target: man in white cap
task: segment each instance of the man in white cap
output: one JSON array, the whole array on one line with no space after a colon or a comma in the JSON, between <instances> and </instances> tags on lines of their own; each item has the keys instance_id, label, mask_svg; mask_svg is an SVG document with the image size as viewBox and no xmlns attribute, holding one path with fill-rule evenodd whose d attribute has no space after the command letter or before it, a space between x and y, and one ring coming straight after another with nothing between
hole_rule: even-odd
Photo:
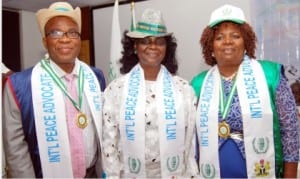
<instances>
[{"instance_id":1,"label":"man in white cap","mask_svg":"<svg viewBox=\"0 0 300 179\"><path fill-rule=\"evenodd\" d=\"M33 178L37 177L54 178L58 177L63 178L69 178L100 177L102 168L101 163L100 140L102 105L101 94L105 87L105 81L102 72L98 69L92 68L78 59L81 45L81 12L79 7L74 9L71 5L65 2L57 2L50 5L49 8L39 10L36 14L44 45L48 52L43 59L42 59L33 67L12 75L8 79L4 90L3 131L3 140L8 169L11 177L24 177Z\"/></svg>"}]
</instances>

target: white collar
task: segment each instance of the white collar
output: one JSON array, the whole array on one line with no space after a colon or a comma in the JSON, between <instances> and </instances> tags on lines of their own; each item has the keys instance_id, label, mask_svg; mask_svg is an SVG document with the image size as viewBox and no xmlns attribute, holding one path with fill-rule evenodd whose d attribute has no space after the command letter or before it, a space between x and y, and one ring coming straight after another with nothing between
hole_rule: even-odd
<instances>
[{"instance_id":1,"label":"white collar","mask_svg":"<svg viewBox=\"0 0 300 179\"><path fill-rule=\"evenodd\" d=\"M58 76L58 77L63 78L66 74L66 72L59 66L53 61L50 58L50 64L51 68L55 71ZM76 58L75 61L75 65L71 73L72 74L73 74L78 77L79 73L79 66L80 66L78 58Z\"/></svg>"}]
</instances>

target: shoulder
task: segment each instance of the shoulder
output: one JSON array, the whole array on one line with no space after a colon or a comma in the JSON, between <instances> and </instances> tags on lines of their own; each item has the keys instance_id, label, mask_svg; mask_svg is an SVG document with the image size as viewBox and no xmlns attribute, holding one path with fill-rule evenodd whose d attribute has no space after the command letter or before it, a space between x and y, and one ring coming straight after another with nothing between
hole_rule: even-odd
<instances>
[{"instance_id":1,"label":"shoulder","mask_svg":"<svg viewBox=\"0 0 300 179\"><path fill-rule=\"evenodd\" d=\"M193 77L191 81L191 84L193 84L197 83L202 82L208 71L209 70L206 70L202 72Z\"/></svg>"},{"instance_id":2,"label":"shoulder","mask_svg":"<svg viewBox=\"0 0 300 179\"><path fill-rule=\"evenodd\" d=\"M19 72L15 72L9 76L10 81L13 83L23 83L30 82L31 78L31 74L32 74L33 67L32 67L30 68L29 68Z\"/></svg>"},{"instance_id":3,"label":"shoulder","mask_svg":"<svg viewBox=\"0 0 300 179\"><path fill-rule=\"evenodd\" d=\"M17 72L15 72L11 75L20 76L24 76L31 75L33 68L34 67L29 67L31 68L28 68L24 70Z\"/></svg>"},{"instance_id":4,"label":"shoulder","mask_svg":"<svg viewBox=\"0 0 300 179\"><path fill-rule=\"evenodd\" d=\"M173 79L175 83L176 84L182 86L190 86L188 81L185 79L179 76L175 75L174 77L173 75Z\"/></svg>"},{"instance_id":5,"label":"shoulder","mask_svg":"<svg viewBox=\"0 0 300 179\"><path fill-rule=\"evenodd\" d=\"M120 92L124 87L125 79L125 75L124 75L122 76L121 76L115 79L108 84L105 90L105 94L109 93Z\"/></svg>"},{"instance_id":6,"label":"shoulder","mask_svg":"<svg viewBox=\"0 0 300 179\"><path fill-rule=\"evenodd\" d=\"M105 91L104 90L106 87L106 82L105 77L101 69L99 69L99 68L88 65L83 62L81 62L81 65L85 67L85 68L90 70L94 73L97 78L99 82L101 87L101 91Z\"/></svg>"},{"instance_id":7,"label":"shoulder","mask_svg":"<svg viewBox=\"0 0 300 179\"><path fill-rule=\"evenodd\" d=\"M195 95L192 87L187 80L181 77L177 76L173 76L174 85L180 90L178 91L182 91L184 95L189 95L193 96Z\"/></svg>"},{"instance_id":8,"label":"shoulder","mask_svg":"<svg viewBox=\"0 0 300 179\"><path fill-rule=\"evenodd\" d=\"M260 64L264 70L280 71L283 66L282 65L282 64L272 61L268 60L256 60L259 64L260 62Z\"/></svg>"},{"instance_id":9,"label":"shoulder","mask_svg":"<svg viewBox=\"0 0 300 179\"><path fill-rule=\"evenodd\" d=\"M88 70L92 70L94 72L97 77L100 77L98 76L103 77L104 77L102 70L96 67L92 66L89 65L82 61L80 61L78 60L80 64L84 69Z\"/></svg>"},{"instance_id":10,"label":"shoulder","mask_svg":"<svg viewBox=\"0 0 300 179\"><path fill-rule=\"evenodd\" d=\"M96 67L90 66L89 65L90 68L94 73L97 77L99 79L104 80L105 78L102 70Z\"/></svg>"},{"instance_id":11,"label":"shoulder","mask_svg":"<svg viewBox=\"0 0 300 179\"><path fill-rule=\"evenodd\" d=\"M78 59L76 63L79 63L81 66L82 67L86 68L87 70L90 69L97 75L98 74L103 75L103 74L102 70L94 66L92 66L86 63L85 62Z\"/></svg>"},{"instance_id":12,"label":"shoulder","mask_svg":"<svg viewBox=\"0 0 300 179\"><path fill-rule=\"evenodd\" d=\"M267 60L257 60L258 64L259 62L263 70L267 81L269 85L272 84L278 85L280 78L283 74L284 77L284 69L282 64L273 61Z\"/></svg>"},{"instance_id":13,"label":"shoulder","mask_svg":"<svg viewBox=\"0 0 300 179\"><path fill-rule=\"evenodd\" d=\"M202 86L203 81L208 71L209 70L206 70L202 72L193 77L191 81L191 84L196 94L196 96L199 96L200 95L200 91Z\"/></svg>"},{"instance_id":14,"label":"shoulder","mask_svg":"<svg viewBox=\"0 0 300 179\"><path fill-rule=\"evenodd\" d=\"M95 74L98 74L103 76L103 71L100 69L96 67L90 66L90 67Z\"/></svg>"}]
</instances>

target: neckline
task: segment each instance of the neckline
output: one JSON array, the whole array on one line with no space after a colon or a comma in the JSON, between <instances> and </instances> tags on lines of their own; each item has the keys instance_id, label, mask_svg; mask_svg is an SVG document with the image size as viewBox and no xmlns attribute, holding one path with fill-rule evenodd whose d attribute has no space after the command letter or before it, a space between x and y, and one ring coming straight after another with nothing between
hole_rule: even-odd
<instances>
[{"instance_id":1,"label":"neckline","mask_svg":"<svg viewBox=\"0 0 300 179\"><path fill-rule=\"evenodd\" d=\"M232 81L235 77L237 73L238 72L234 72L233 74L227 77L226 77L222 75L221 76L222 79L228 81Z\"/></svg>"}]
</instances>

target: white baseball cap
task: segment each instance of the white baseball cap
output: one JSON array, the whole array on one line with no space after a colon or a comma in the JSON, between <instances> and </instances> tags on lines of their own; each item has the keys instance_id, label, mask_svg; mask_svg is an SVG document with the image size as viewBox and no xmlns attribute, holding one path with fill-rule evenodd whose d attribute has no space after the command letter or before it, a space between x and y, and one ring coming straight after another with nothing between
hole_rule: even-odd
<instances>
[{"instance_id":1,"label":"white baseball cap","mask_svg":"<svg viewBox=\"0 0 300 179\"><path fill-rule=\"evenodd\" d=\"M239 24L243 24L246 21L244 13L242 9L234 6L232 5L226 4L216 9L212 12L211 17L209 23L209 27L211 27L211 28L220 23L224 21L231 21Z\"/></svg>"}]
</instances>

